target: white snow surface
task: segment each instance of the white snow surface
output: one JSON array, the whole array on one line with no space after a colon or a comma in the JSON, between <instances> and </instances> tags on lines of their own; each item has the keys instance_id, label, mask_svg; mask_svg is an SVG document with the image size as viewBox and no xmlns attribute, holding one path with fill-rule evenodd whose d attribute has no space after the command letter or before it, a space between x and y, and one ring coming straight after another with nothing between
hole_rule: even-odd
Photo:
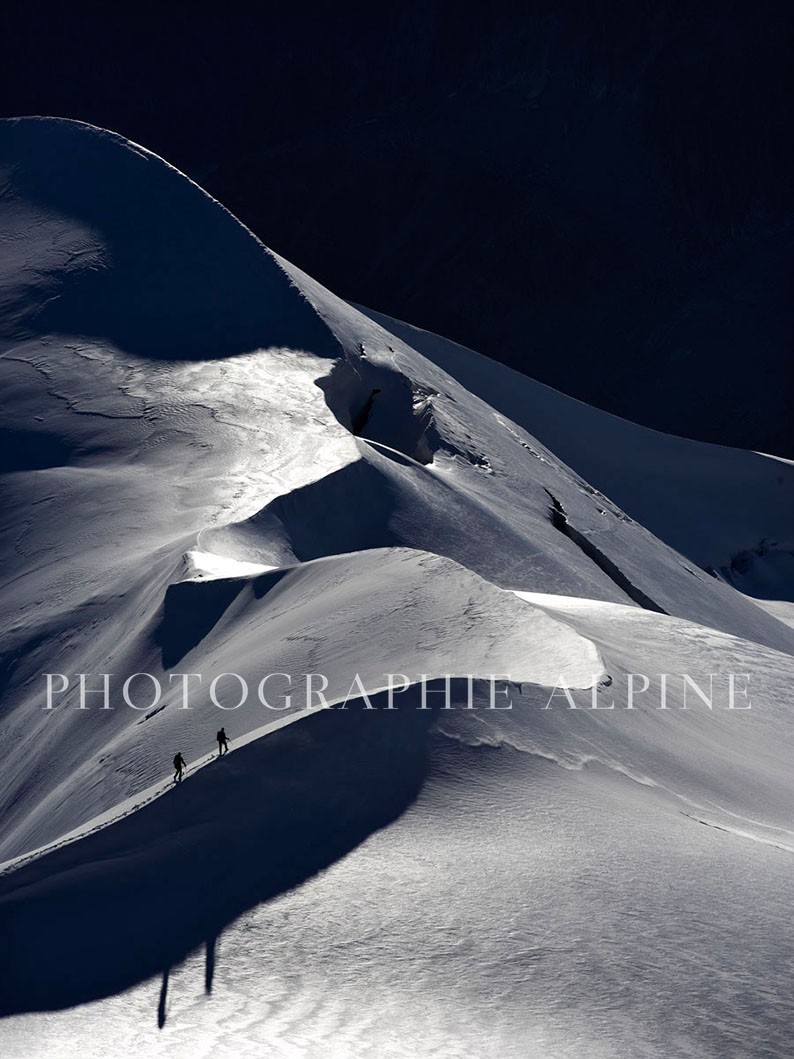
<instances>
[{"instance_id":1,"label":"white snow surface","mask_svg":"<svg viewBox=\"0 0 794 1059\"><path fill-rule=\"evenodd\" d=\"M583 403L458 344L386 316L364 310L374 320L394 332L510 420L526 428L642 524L703 568L708 568L754 596L782 590L794 597L794 464L778 457L673 437L627 421Z\"/></svg>"},{"instance_id":2,"label":"white snow surface","mask_svg":"<svg viewBox=\"0 0 794 1059\"><path fill-rule=\"evenodd\" d=\"M0 1044L6 1056L526 1057L784 1057L789 1046L794 832L792 562L792 466L786 461L665 436L592 409L441 338L349 305L261 244L222 207L161 159L111 133L56 118L0 122L0 286L2 675L0 929L14 948ZM254 701L223 712L208 697L212 677L232 672L254 687L269 672L296 676L292 701L282 713ZM447 675L476 677L474 706L426 713L415 708L418 681ZM166 690L158 705L136 711L122 701L122 682L130 673L152 673ZM80 710L76 674L112 673L108 710L94 693ZM324 673L329 710L307 704L298 675ZM512 709L489 709L486 680L508 677ZM57 709L46 710L44 672L70 675ZM414 686L393 712L382 703L390 672ZM750 697L726 709L727 673L746 675ZM233 739L231 756L214 764L210 752L221 723ZM202 673L187 710L172 673ZM651 686L626 710L629 674L649 674ZM188 759L188 777L173 791L170 762L177 749ZM184 865L184 907L176 896L175 856ZM710 706L682 678L717 689ZM239 693L228 679L218 694L228 707ZM80 929L89 956L68 957ZM287 677L270 685L281 706Z\"/></svg>"}]
</instances>

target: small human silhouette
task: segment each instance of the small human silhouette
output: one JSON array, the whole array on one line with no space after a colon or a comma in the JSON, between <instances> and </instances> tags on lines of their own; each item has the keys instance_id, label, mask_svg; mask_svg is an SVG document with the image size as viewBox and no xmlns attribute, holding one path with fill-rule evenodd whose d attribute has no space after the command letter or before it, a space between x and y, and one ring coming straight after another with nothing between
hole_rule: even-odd
<instances>
[{"instance_id":1,"label":"small human silhouette","mask_svg":"<svg viewBox=\"0 0 794 1059\"><path fill-rule=\"evenodd\" d=\"M180 751L175 756L173 761L175 772L173 782L181 782L184 770L186 767L186 763Z\"/></svg>"},{"instance_id":2,"label":"small human silhouette","mask_svg":"<svg viewBox=\"0 0 794 1059\"><path fill-rule=\"evenodd\" d=\"M229 740L223 727L217 732L216 737L219 748L219 757L225 753L228 752L228 748Z\"/></svg>"}]
</instances>

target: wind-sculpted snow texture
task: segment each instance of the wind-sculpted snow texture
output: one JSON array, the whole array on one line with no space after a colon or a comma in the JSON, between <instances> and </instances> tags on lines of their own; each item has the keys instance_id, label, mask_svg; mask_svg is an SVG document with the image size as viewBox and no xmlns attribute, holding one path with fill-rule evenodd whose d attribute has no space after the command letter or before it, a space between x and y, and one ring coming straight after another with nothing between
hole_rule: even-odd
<instances>
[{"instance_id":1,"label":"wind-sculpted snow texture","mask_svg":"<svg viewBox=\"0 0 794 1059\"><path fill-rule=\"evenodd\" d=\"M7 955L0 993L5 1054L101 1056L123 1054L325 1056L782 1056L787 1045L790 860L793 850L790 689L794 674L794 636L783 600L791 599L791 465L764 457L666 437L595 411L434 336L351 307L266 248L203 191L151 153L101 130L52 118L0 123L2 266L2 719L0 926ZM750 674L751 710L709 706L674 681L663 704L655 682L630 712L623 707L628 674L665 672L708 684L709 674ZM208 699L209 678L235 672L253 689L270 672L271 710L254 696L224 714ZM164 687L163 700L137 711L123 702L120 687L128 674L151 673ZM111 673L109 707L92 693L81 710L76 675ZM299 675L325 674L328 710L304 694ZM44 672L70 674L70 687L46 710ZM232 755L218 762L208 755L221 723L233 737ZM186 706L176 673L208 674ZM186 780L172 788L168 763L178 749L189 763ZM441 690L449 674L452 710L420 689ZM240 688L221 683L221 704L232 707ZM490 677L500 676L507 694L491 702ZM386 673L409 686L389 699Z\"/></svg>"}]
</instances>

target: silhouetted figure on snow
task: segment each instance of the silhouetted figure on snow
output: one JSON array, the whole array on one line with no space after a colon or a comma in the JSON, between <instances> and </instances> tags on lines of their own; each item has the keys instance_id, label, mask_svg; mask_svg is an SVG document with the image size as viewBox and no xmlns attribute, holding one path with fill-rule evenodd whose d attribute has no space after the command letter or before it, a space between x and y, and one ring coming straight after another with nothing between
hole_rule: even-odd
<instances>
[{"instance_id":1,"label":"silhouetted figure on snow","mask_svg":"<svg viewBox=\"0 0 794 1059\"><path fill-rule=\"evenodd\" d=\"M219 748L219 757L225 753L228 752L228 748L229 740L225 733L225 729L223 727L217 732L216 737Z\"/></svg>"},{"instance_id":2,"label":"silhouetted figure on snow","mask_svg":"<svg viewBox=\"0 0 794 1059\"><path fill-rule=\"evenodd\" d=\"M175 755L173 763L175 771L174 776L174 782L181 782L184 770L186 767L186 763L180 751Z\"/></svg>"}]
</instances>

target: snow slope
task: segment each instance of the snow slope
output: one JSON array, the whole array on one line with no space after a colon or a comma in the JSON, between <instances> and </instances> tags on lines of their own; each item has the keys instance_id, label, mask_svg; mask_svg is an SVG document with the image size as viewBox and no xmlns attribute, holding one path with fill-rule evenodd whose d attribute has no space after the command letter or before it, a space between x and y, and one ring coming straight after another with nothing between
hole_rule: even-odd
<instances>
[{"instance_id":1,"label":"snow slope","mask_svg":"<svg viewBox=\"0 0 794 1059\"><path fill-rule=\"evenodd\" d=\"M778 1056L784 1041L782 902L793 844L790 710L794 638L784 612L701 570L731 549L772 541L781 561L754 560L749 578L772 600L786 596L789 464L660 436L588 409L442 340L354 309L263 246L217 203L160 159L112 134L55 118L0 123L3 182L0 223L11 247L2 280L2 419L3 745L0 930L16 956L0 992L0 1039L15 1056L52 1052L105 1055L111 1039L127 1041L125 1054L217 1054L340 1055L669 1055L659 982L674 980L677 1054L734 1055L749 1034ZM228 969L221 1017L201 1004L175 1039L138 1029L151 979L221 934ZM751 674L752 710L712 708L674 688L666 711L652 688L636 711L619 706L629 673L689 673L699 682L726 671ZM473 710L455 681L455 710L421 709L419 678L476 676ZM297 691L283 713L248 699L227 679L214 706L207 685L222 674L239 673L252 689L267 672L279 708L291 674ZM718 912L754 940L743 949L705 929L682 938L688 909L704 923ZM161 681L163 698L136 711L121 699L125 676L145 672ZM112 673L107 710L95 693L81 710L77 674ZM330 710L308 709L299 676L324 673ZM615 895L627 905L643 893L643 927L615 931ZM509 674L512 710L489 709L487 677ZM69 674L70 688L46 711L44 672ZM206 759L220 723L233 738L233 754L218 763ZM731 480L746 503L732 519L714 482ZM179 748L191 764L184 784L171 790L169 761ZM754 873L754 903L731 903L730 885ZM405 675L399 709L387 710L386 673ZM571 687L579 708L543 708L560 683ZM202 673L188 710L173 673ZM247 1013L232 1042L217 1036L241 1009ZM701 1015L712 985L720 996L711 1025ZM692 527L672 510L672 495L692 506ZM542 949L550 973L542 989L533 969ZM265 975L278 1000L263 1002L255 984ZM746 1000L751 977L764 980L764 995ZM322 981L346 982L330 1000ZM699 858L710 870L686 884ZM70 1007L45 1021L32 1012ZM680 941L686 973L673 964ZM504 886L485 894L494 873Z\"/></svg>"},{"instance_id":2,"label":"snow slope","mask_svg":"<svg viewBox=\"0 0 794 1059\"><path fill-rule=\"evenodd\" d=\"M739 589L764 598L794 599L794 464L781 458L673 437L619 418L585 404L446 339L376 313L362 309L376 322L395 333L506 417L532 433L587 480L655 534L704 569L710 569Z\"/></svg>"},{"instance_id":3,"label":"snow slope","mask_svg":"<svg viewBox=\"0 0 794 1059\"><path fill-rule=\"evenodd\" d=\"M166 970L163 979L39 1022L31 1015L5 1023L11 1054L25 1055L29 1033L46 1050L63 1048L64 1036L99 1056L123 1039L131 1054L256 1056L265 1043L273 1055L556 1056L785 1056L790 1022L790 859L794 846L790 804L791 723L785 696L794 673L791 659L679 620L620 605L540 595L533 602L597 639L616 687L639 660L667 670L684 668L700 681L727 665L751 667L759 692L752 715L682 707L681 690L672 687L666 712L591 711L589 693L575 692L576 712L562 702L545 711L548 690L528 689L511 713L451 712L439 722L425 749L415 724L421 713L369 714L367 729L350 728L351 715L321 713L276 735L251 743L127 821L19 870L15 930L47 946L57 967L66 961L77 974L57 979L36 960L17 971L28 995L61 1004L97 988L128 985L131 966ZM403 817L296 890L253 909L217 937L217 912L279 889L296 865L320 865L409 802L423 779L423 790ZM72 953L88 901L93 928ZM367 818L353 807L367 791ZM600 688L598 699L606 707L614 689ZM193 911L193 923L178 912L186 903ZM182 951L201 948L182 966ZM217 848L203 846L222 829ZM390 797L371 798L376 786Z\"/></svg>"}]
</instances>

